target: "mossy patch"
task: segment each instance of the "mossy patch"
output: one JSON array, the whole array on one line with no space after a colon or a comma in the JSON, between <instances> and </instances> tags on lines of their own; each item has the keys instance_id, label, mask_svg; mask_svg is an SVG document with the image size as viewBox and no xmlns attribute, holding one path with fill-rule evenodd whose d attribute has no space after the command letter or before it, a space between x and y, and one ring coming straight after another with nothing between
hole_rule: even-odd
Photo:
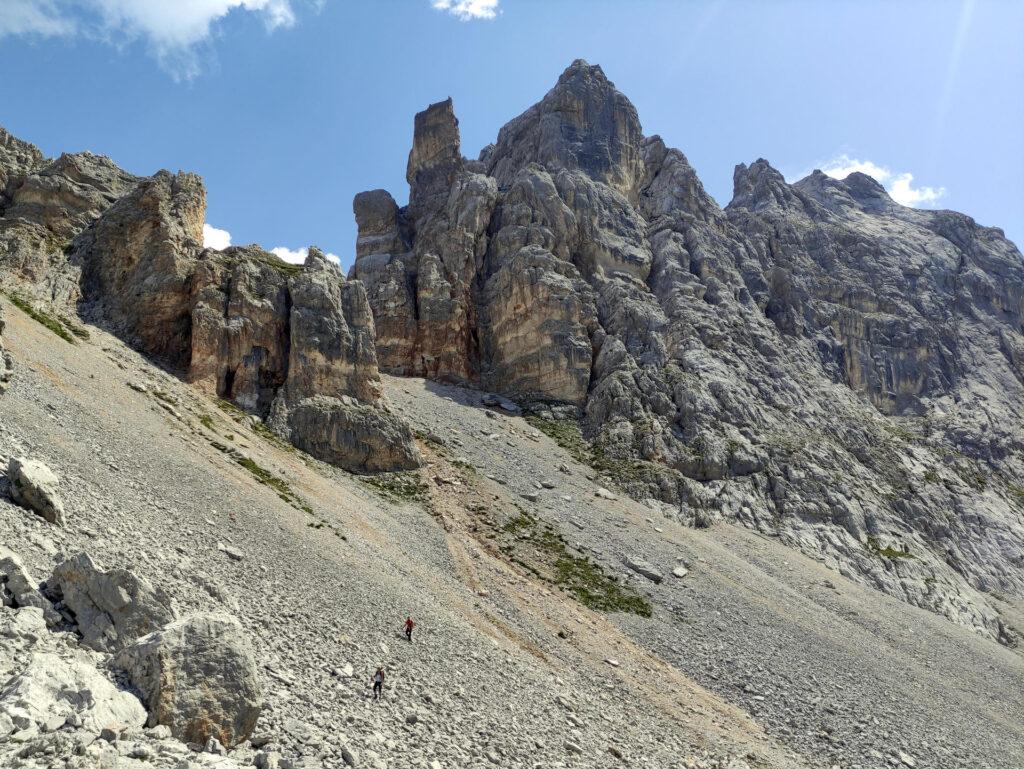
<instances>
[{"instance_id":1,"label":"mossy patch","mask_svg":"<svg viewBox=\"0 0 1024 769\"><path fill-rule=\"evenodd\" d=\"M414 472L395 472L372 475L358 476L360 481L372 488L390 501L401 503L426 503L429 499L429 492L427 486L419 474Z\"/></svg>"},{"instance_id":2,"label":"mossy patch","mask_svg":"<svg viewBox=\"0 0 1024 769\"><path fill-rule=\"evenodd\" d=\"M270 267L280 273L286 276L293 276L301 273L303 269L303 265L299 264L294 264L286 262L276 255L267 253L250 256L250 258L257 262Z\"/></svg>"},{"instance_id":3,"label":"mossy patch","mask_svg":"<svg viewBox=\"0 0 1024 769\"><path fill-rule=\"evenodd\" d=\"M652 614L652 607L644 598L606 573L602 567L585 556L572 551L561 534L529 513L520 509L499 530L505 542L498 548L511 560L539 578L555 585L589 608L604 612L626 612L649 618Z\"/></svg>"},{"instance_id":4,"label":"mossy patch","mask_svg":"<svg viewBox=\"0 0 1024 769\"><path fill-rule=\"evenodd\" d=\"M71 344L76 344L76 338L72 331L62 323L60 319L34 307L32 303L24 297L15 293L7 294L9 299L18 309L65 341Z\"/></svg>"},{"instance_id":5,"label":"mossy patch","mask_svg":"<svg viewBox=\"0 0 1024 769\"><path fill-rule=\"evenodd\" d=\"M273 490L281 499L302 512L312 513L312 508L300 497L295 493L287 482L273 474L248 457L238 456L234 460L244 468L260 483Z\"/></svg>"},{"instance_id":6,"label":"mossy patch","mask_svg":"<svg viewBox=\"0 0 1024 769\"><path fill-rule=\"evenodd\" d=\"M879 556L892 559L911 559L915 557L904 547L904 549L898 549L894 548L890 545L883 548L877 538L869 535L867 538L867 547L870 551Z\"/></svg>"}]
</instances>

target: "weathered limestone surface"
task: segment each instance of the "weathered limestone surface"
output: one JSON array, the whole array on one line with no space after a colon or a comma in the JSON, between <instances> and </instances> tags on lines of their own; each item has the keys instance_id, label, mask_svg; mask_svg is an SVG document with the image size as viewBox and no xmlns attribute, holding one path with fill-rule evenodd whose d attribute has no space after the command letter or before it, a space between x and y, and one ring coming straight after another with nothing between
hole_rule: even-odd
<instances>
[{"instance_id":1,"label":"weathered limestone surface","mask_svg":"<svg viewBox=\"0 0 1024 769\"><path fill-rule=\"evenodd\" d=\"M419 461L410 432L381 400L372 312L362 285L350 282L313 247L305 266L290 265L255 245L215 251L201 246L206 203L203 182L196 174L161 172L141 180L118 169L109 159L84 153L47 162L35 147L0 131L0 284L30 295L41 305L56 304L58 314L69 313L74 303L87 318L102 323L207 392L232 401L254 415L271 420L280 433L337 464L353 470L383 470L415 467ZM423 183L447 191L444 161L424 145L421 159ZM287 418L289 411L311 397L333 400L333 409L326 419ZM11 377L12 359L0 346L0 388ZM334 412L357 409L344 419Z\"/></svg>"},{"instance_id":2,"label":"weathered limestone surface","mask_svg":"<svg viewBox=\"0 0 1024 769\"><path fill-rule=\"evenodd\" d=\"M452 101L435 104L416 117L409 165L410 205L402 209L382 190L359 194L354 204L359 233L352 276L364 282L374 316L379 360L385 370L471 384L516 399L542 418L559 419L571 405L614 481L639 498L652 497L686 522L701 526L725 517L781 538L841 572L1011 644L1013 636L983 593L1024 593L1024 531L1019 518L1024 426L1024 259L1002 233L954 212L908 209L893 202L878 183L859 173L837 181L818 172L791 185L764 160L736 167L734 200L723 210L707 193L682 153L643 133L635 109L598 68L577 60L542 100L506 125L475 162L462 157Z\"/></svg>"},{"instance_id":3,"label":"weathered limestone surface","mask_svg":"<svg viewBox=\"0 0 1024 769\"><path fill-rule=\"evenodd\" d=\"M123 171L107 158L89 153L64 154L55 160L46 159L36 147L15 137L0 126L0 286L23 293L64 302L74 302L79 297L78 272L73 265L69 265L65 254L73 238L138 181L136 177Z\"/></svg>"},{"instance_id":4,"label":"weathered limestone surface","mask_svg":"<svg viewBox=\"0 0 1024 769\"><path fill-rule=\"evenodd\" d=\"M177 617L168 596L141 577L125 569L105 570L86 553L81 552L59 564L48 581L47 588L70 614L85 645L100 651L114 651L173 620Z\"/></svg>"},{"instance_id":5,"label":"weathered limestone surface","mask_svg":"<svg viewBox=\"0 0 1024 769\"><path fill-rule=\"evenodd\" d=\"M169 726L172 735L185 742L203 745L212 737L226 747L232 747L248 738L253 732L263 701L256 664L249 639L237 618L225 614L212 613L197 615L171 623L124 648L113 659L112 666L127 673L132 683L141 693L149 715L148 726Z\"/></svg>"}]
</instances>

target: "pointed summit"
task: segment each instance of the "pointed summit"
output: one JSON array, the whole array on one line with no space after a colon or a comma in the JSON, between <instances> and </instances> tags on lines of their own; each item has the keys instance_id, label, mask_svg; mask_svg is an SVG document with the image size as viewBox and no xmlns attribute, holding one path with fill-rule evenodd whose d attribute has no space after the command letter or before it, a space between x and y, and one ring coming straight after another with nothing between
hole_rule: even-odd
<instances>
[{"instance_id":1,"label":"pointed summit","mask_svg":"<svg viewBox=\"0 0 1024 769\"><path fill-rule=\"evenodd\" d=\"M782 174L762 157L748 166L740 162L734 169L734 186L733 197L727 208L744 208L754 212L773 207L784 208L802 205L799 199L787 183Z\"/></svg>"},{"instance_id":2,"label":"pointed summit","mask_svg":"<svg viewBox=\"0 0 1024 769\"><path fill-rule=\"evenodd\" d=\"M577 58L561 75L556 84L541 101L502 128L495 146L485 156L489 174L497 178L499 185L506 186L518 170L532 162L537 162L552 171L563 169L582 171L596 181L603 182L633 200L644 175L642 152L643 135L636 108L606 77L600 67Z\"/></svg>"}]
</instances>

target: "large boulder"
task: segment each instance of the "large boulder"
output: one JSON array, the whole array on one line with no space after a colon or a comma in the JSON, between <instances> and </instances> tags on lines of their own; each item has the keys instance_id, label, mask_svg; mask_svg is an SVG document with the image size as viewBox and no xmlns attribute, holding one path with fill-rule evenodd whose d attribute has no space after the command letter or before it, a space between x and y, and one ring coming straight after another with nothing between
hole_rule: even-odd
<instances>
[{"instance_id":1,"label":"large boulder","mask_svg":"<svg viewBox=\"0 0 1024 769\"><path fill-rule=\"evenodd\" d=\"M60 525L64 523L64 505L58 493L59 480L50 468L40 461L13 456L9 461L7 471L10 493L15 502L35 512L49 522Z\"/></svg>"},{"instance_id":2,"label":"large boulder","mask_svg":"<svg viewBox=\"0 0 1024 769\"><path fill-rule=\"evenodd\" d=\"M138 640L115 655L111 665L127 674L132 684L141 694L149 714L148 726L167 725L175 737L192 744L204 744L212 737L229 748L247 739L252 733L262 706L262 695L250 642L239 621L230 615L211 613L197 615L177 621Z\"/></svg>"},{"instance_id":3,"label":"large boulder","mask_svg":"<svg viewBox=\"0 0 1024 769\"><path fill-rule=\"evenodd\" d=\"M275 403L269 424L298 447L324 461L354 471L369 472L408 469L421 464L409 424L389 411L383 399L376 360L373 315L362 283L346 280L316 247L311 247L302 271L291 279L290 346L286 381Z\"/></svg>"},{"instance_id":4,"label":"large boulder","mask_svg":"<svg viewBox=\"0 0 1024 769\"><path fill-rule=\"evenodd\" d=\"M0 604L13 608L26 607L35 607L42 611L48 624L54 624L60 620L50 601L39 591L39 582L33 578L16 553L0 545Z\"/></svg>"},{"instance_id":5,"label":"large boulder","mask_svg":"<svg viewBox=\"0 0 1024 769\"><path fill-rule=\"evenodd\" d=\"M352 399L343 400L321 396L304 399L289 411L290 439L297 447L332 464L364 472L407 470L419 467L422 461L415 444L410 426L407 422L381 407L356 403Z\"/></svg>"},{"instance_id":6,"label":"large boulder","mask_svg":"<svg viewBox=\"0 0 1024 769\"><path fill-rule=\"evenodd\" d=\"M175 619L176 614L167 595L144 578L124 569L105 570L82 551L57 566L47 584L47 589L55 594L72 615L85 645L100 651L114 651Z\"/></svg>"}]
</instances>

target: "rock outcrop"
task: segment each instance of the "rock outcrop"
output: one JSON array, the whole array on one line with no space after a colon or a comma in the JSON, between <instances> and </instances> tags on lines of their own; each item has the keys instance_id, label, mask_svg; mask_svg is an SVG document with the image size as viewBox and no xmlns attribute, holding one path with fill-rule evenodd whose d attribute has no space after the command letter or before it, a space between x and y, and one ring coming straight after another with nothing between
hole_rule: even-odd
<instances>
[{"instance_id":1,"label":"rock outcrop","mask_svg":"<svg viewBox=\"0 0 1024 769\"><path fill-rule=\"evenodd\" d=\"M0 546L0 605L12 608L32 607L41 610L48 625L54 625L61 619L50 602L41 592L39 582L35 580L17 555L6 547Z\"/></svg>"},{"instance_id":2,"label":"rock outcrop","mask_svg":"<svg viewBox=\"0 0 1024 769\"><path fill-rule=\"evenodd\" d=\"M146 719L146 711L135 696L119 689L99 671L87 651L79 649L65 650L53 642L40 609L31 607L14 610L0 608L0 681L6 682L0 693L0 758L13 759L34 736L57 732L67 725L80 729L94 739L104 729L120 730L129 727L141 727Z\"/></svg>"},{"instance_id":3,"label":"rock outcrop","mask_svg":"<svg viewBox=\"0 0 1024 769\"><path fill-rule=\"evenodd\" d=\"M695 526L729 518L782 539L847 575L1011 644L1013 638L984 592L1024 593L1024 531L1019 522L1024 390L1024 259L1002 233L953 212L908 209L893 202L881 186L860 173L839 182L819 172L791 185L764 161L736 168L734 200L724 210L708 195L682 153L643 133L635 109L598 68L577 60L542 100L505 126L475 162L462 156L452 101L433 105L416 117L409 163L410 204L403 209L382 189L357 195L353 204L359 231L351 277L363 281L374 316L379 365L385 370L468 384L514 398L562 436L567 413L589 441L596 466L615 484Z\"/></svg>"},{"instance_id":4,"label":"rock outcrop","mask_svg":"<svg viewBox=\"0 0 1024 769\"><path fill-rule=\"evenodd\" d=\"M59 484L58 478L49 467L40 461L17 457L13 457L8 461L7 478L12 499L19 504L33 511L50 523L60 525L64 524L64 506L58 490Z\"/></svg>"},{"instance_id":5,"label":"rock outcrop","mask_svg":"<svg viewBox=\"0 0 1024 769\"><path fill-rule=\"evenodd\" d=\"M176 615L169 598L145 579L126 569L105 570L83 551L59 564L47 582L47 589L65 610L74 623L84 645L99 651L115 651L174 620Z\"/></svg>"},{"instance_id":6,"label":"rock outcrop","mask_svg":"<svg viewBox=\"0 0 1024 769\"><path fill-rule=\"evenodd\" d=\"M135 185L137 178L120 169L108 158L87 152L61 155L57 160L47 160L37 148L0 128L0 286L30 293L44 299L72 303L79 298L79 276L76 268L68 263L66 252L73 238Z\"/></svg>"},{"instance_id":7,"label":"rock outcrop","mask_svg":"<svg viewBox=\"0 0 1024 769\"><path fill-rule=\"evenodd\" d=\"M226 747L231 747L247 739L252 733L262 706L262 698L256 666L248 638L236 618L223 614L203 614L174 622L126 647L113 658L112 666L127 673L133 685L141 692L149 714L147 723L151 726L164 725L170 728L172 735L185 742L203 745L212 737Z\"/></svg>"},{"instance_id":8,"label":"rock outcrop","mask_svg":"<svg viewBox=\"0 0 1024 769\"><path fill-rule=\"evenodd\" d=\"M274 425L281 435L328 461L356 471L409 469L420 463L408 426L389 410L380 393L372 314L362 285L349 281L314 247L305 266L290 265L255 245L217 251L201 246L206 203L203 182L196 174L160 172L142 180L125 173L108 159L86 153L65 155L50 164L36 148L1 132L0 149L0 283L66 309L76 303L88 318L104 323L129 342L206 391L229 400ZM10 359L0 347L0 388L10 375Z\"/></svg>"}]
</instances>

